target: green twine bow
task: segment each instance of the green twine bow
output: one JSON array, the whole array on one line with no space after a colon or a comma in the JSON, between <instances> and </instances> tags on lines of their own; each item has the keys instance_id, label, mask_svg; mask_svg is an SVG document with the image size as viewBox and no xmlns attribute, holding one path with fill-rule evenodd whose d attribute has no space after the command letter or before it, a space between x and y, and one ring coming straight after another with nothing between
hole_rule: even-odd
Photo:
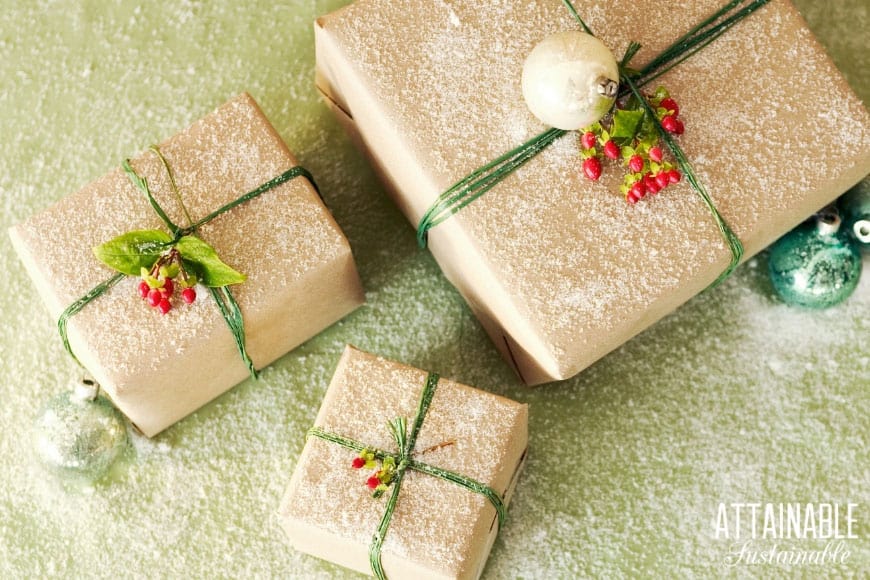
<instances>
[{"instance_id":1,"label":"green twine bow","mask_svg":"<svg viewBox=\"0 0 870 580\"><path fill-rule=\"evenodd\" d=\"M440 377L436 373L430 373L420 399L416 415L413 420L410 432L407 431L407 423L405 418L397 418L387 424L397 445L398 452L390 452L372 448L362 443L314 427L308 431L308 437L313 436L358 452L365 450L373 454L378 459L392 458L397 466L394 478L391 483L392 491L385 507L385 511L373 536L369 551L370 563L373 574L380 580L386 579L381 560L382 546L394 512L405 473L409 469L430 475L453 483L474 492L485 496L495 508L500 530L506 517L506 509L500 495L490 487L460 474L415 460L412 456L418 435L434 395Z\"/></svg>"},{"instance_id":2,"label":"green twine bow","mask_svg":"<svg viewBox=\"0 0 870 580\"><path fill-rule=\"evenodd\" d=\"M621 88L619 98L632 93L644 107L647 113L653 120L666 145L671 151L688 181L710 212L731 253L731 261L728 267L711 286L716 286L729 276L738 265L744 253L743 245L715 206L710 196L698 179L686 155L668 132L664 130L639 89L655 80L711 43L736 24L767 4L770 0L731 0L712 15L694 27L638 71L628 69L628 63L640 48L639 44L631 43L621 63ZM429 231L480 197L569 131L551 128L476 170L440 195L424 214L417 228L417 239L421 248L427 245ZM583 20L570 0L561 1L587 34L594 35Z\"/></svg>"},{"instance_id":3,"label":"green twine bow","mask_svg":"<svg viewBox=\"0 0 870 580\"><path fill-rule=\"evenodd\" d=\"M200 227L210 222L222 214L267 192L282 184L299 177L307 178L320 196L319 190L310 172L300 166L295 166L235 200L222 206L196 222L192 220L183 203L180 204L190 225L184 229L172 221L153 196L146 180L137 174L131 165L129 160L125 160L121 166L133 184L144 193L150 205L172 234L172 240L160 246L168 248L175 245L184 237L192 234ZM256 379L258 374L253 362L246 350L246 340L242 312L230 289L226 286L208 288L234 339L237 349L251 376ZM57 323L58 328L65 350L78 362L69 342L67 329L70 318L79 312L88 304L104 294L124 278L125 273L118 273L96 287L70 305L60 316ZM180 198L173 174L167 162L157 147L153 146L149 149L157 155L167 173L174 193Z\"/></svg>"}]
</instances>

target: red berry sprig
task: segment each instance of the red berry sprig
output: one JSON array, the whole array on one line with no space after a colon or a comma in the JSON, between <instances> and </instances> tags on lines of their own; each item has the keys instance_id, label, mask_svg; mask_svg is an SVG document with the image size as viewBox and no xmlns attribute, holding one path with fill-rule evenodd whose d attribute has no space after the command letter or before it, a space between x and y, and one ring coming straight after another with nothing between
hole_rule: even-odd
<instances>
[{"instance_id":1,"label":"red berry sprig","mask_svg":"<svg viewBox=\"0 0 870 580\"><path fill-rule=\"evenodd\" d=\"M377 498L387 491L394 480L396 473L396 466L395 459L391 456L386 456L383 460L380 467L371 476L366 479L366 486L374 492L373 497ZM363 469L370 470L378 467L375 454L364 448L357 457L353 461L351 466L355 469Z\"/></svg>"},{"instance_id":2,"label":"red berry sprig","mask_svg":"<svg viewBox=\"0 0 870 580\"><path fill-rule=\"evenodd\" d=\"M138 295L163 315L167 314L172 308L171 299L176 288L176 282L181 288L181 299L188 304L192 304L196 299L196 292L193 286L197 283L196 277L186 272L180 253L177 249L173 248L158 258L151 269L141 268L141 281L137 287Z\"/></svg>"},{"instance_id":3,"label":"red berry sprig","mask_svg":"<svg viewBox=\"0 0 870 580\"><path fill-rule=\"evenodd\" d=\"M665 160L660 136L654 122L648 116L641 104L632 97L618 102L613 112L581 133L582 172L589 179L596 182L602 174L602 158L622 159L627 170L621 190L628 203L635 204L649 194L654 195L670 185L681 181L683 175L673 164ZM680 107L664 87L659 87L654 94L646 97L658 120L666 131L675 135L682 135L685 129L683 122L679 119Z\"/></svg>"}]
</instances>

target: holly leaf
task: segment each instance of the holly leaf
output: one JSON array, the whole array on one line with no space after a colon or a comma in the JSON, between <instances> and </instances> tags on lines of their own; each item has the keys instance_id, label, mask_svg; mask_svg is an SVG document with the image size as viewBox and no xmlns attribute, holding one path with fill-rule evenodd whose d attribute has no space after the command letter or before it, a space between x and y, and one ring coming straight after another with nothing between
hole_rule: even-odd
<instances>
[{"instance_id":1,"label":"holly leaf","mask_svg":"<svg viewBox=\"0 0 870 580\"><path fill-rule=\"evenodd\" d=\"M158 230L140 230L126 233L94 248L93 252L98 259L114 270L130 276L139 276L142 268L150 269L171 242L172 238L165 232Z\"/></svg>"},{"instance_id":2,"label":"holly leaf","mask_svg":"<svg viewBox=\"0 0 870 580\"><path fill-rule=\"evenodd\" d=\"M185 267L193 271L198 277L200 282L209 287L220 287L243 283L247 277L226 264L220 259L214 248L202 240L194 236L183 236L175 247L181 254Z\"/></svg>"},{"instance_id":3,"label":"holly leaf","mask_svg":"<svg viewBox=\"0 0 870 580\"><path fill-rule=\"evenodd\" d=\"M616 109L613 115L613 126L611 132L611 136L615 139L621 139L630 140L635 138L643 122L644 115L644 111L640 110L626 110Z\"/></svg>"}]
</instances>

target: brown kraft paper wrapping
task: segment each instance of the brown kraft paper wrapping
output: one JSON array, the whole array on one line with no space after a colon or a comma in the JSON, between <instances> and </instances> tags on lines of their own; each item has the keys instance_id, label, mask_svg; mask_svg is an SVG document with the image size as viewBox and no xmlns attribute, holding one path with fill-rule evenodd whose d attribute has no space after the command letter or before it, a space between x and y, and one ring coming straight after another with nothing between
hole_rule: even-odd
<instances>
[{"instance_id":1,"label":"brown kraft paper wrapping","mask_svg":"<svg viewBox=\"0 0 870 580\"><path fill-rule=\"evenodd\" d=\"M382 562L388 578L479 578L497 532L496 511L486 497L444 480L411 470L407 471L382 549ZM363 573L371 573L368 551L371 539L381 520L389 494L375 500L365 481L371 473L351 468L357 452L312 436L308 438L278 512L279 521L293 547ZM415 459L468 476L491 487L509 501L525 457L528 415L527 406L441 378L417 441ZM380 449L396 450L386 422L401 416L412 422L429 373L346 347L315 422L317 427Z\"/></svg>"},{"instance_id":2,"label":"brown kraft paper wrapping","mask_svg":"<svg viewBox=\"0 0 870 580\"><path fill-rule=\"evenodd\" d=\"M271 190L202 226L196 234L214 247L223 261L248 276L247 282L230 287L244 315L248 351L257 369L265 366L356 308L364 299L348 242L308 181L301 176ZM152 437L249 376L231 334L210 294L200 285L196 302L189 306L179 302L165 317L147 305L137 295L138 278L128 277L69 320L69 337L73 351L117 406L145 434ZM93 257L92 248L130 230L167 229L146 200L121 169L117 169L10 230L11 239L55 321L69 305L115 273ZM250 95L242 94L159 146L172 169L182 195L194 221L298 164ZM187 224L156 154L147 151L130 161L138 173L147 179L153 194L175 224Z\"/></svg>"},{"instance_id":3,"label":"brown kraft paper wrapping","mask_svg":"<svg viewBox=\"0 0 870 580\"><path fill-rule=\"evenodd\" d=\"M583 178L577 133L570 133L473 204L430 232L430 248L448 278L466 299L504 356L529 385L569 378L675 309L712 283L727 266L731 256L707 209L685 181L631 207L618 192L623 168L607 164L600 182ZM520 84L523 59L546 34L579 28L560 1L502 0L444 2L361 0L316 21L317 85L342 122L371 159L403 212L415 226L436 197L459 179L545 129L525 108ZM752 256L870 173L870 117L788 0L774 0L659 80L679 102L687 131L678 139L718 207ZM703 0L679 5L679 16L664 26L649 15L658 13L659 2L631 0L605 2L573 2L597 36L620 58L632 39L644 45L631 64L640 66L723 4L720 0Z\"/></svg>"}]
</instances>

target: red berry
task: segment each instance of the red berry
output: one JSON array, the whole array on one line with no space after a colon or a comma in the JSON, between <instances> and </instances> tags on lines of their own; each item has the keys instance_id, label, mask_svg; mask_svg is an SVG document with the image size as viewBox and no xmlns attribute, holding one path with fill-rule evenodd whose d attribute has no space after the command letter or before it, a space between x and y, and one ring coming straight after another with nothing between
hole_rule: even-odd
<instances>
[{"instance_id":1,"label":"red berry","mask_svg":"<svg viewBox=\"0 0 870 580\"><path fill-rule=\"evenodd\" d=\"M678 135L682 135L684 133L685 129L684 123L680 120L676 118L676 125L674 133Z\"/></svg>"},{"instance_id":2,"label":"red berry","mask_svg":"<svg viewBox=\"0 0 870 580\"><path fill-rule=\"evenodd\" d=\"M675 116L671 115L666 115L661 121L662 127L670 133L677 133L677 125L678 121Z\"/></svg>"},{"instance_id":3,"label":"red berry","mask_svg":"<svg viewBox=\"0 0 870 580\"><path fill-rule=\"evenodd\" d=\"M360 469L365 466L366 462L362 457L357 457L353 460L352 465L353 469Z\"/></svg>"},{"instance_id":4,"label":"red berry","mask_svg":"<svg viewBox=\"0 0 870 580\"><path fill-rule=\"evenodd\" d=\"M372 489L376 489L380 484L381 483L378 477L374 476L370 477L369 477L366 483L369 488Z\"/></svg>"},{"instance_id":5,"label":"red berry","mask_svg":"<svg viewBox=\"0 0 870 580\"><path fill-rule=\"evenodd\" d=\"M630 158L628 166L631 172L635 173L642 172L644 164L643 158L639 155L635 154Z\"/></svg>"},{"instance_id":6,"label":"red berry","mask_svg":"<svg viewBox=\"0 0 870 580\"><path fill-rule=\"evenodd\" d=\"M591 149L595 146L597 139L595 134L591 131L583 134L581 138L581 144L584 149Z\"/></svg>"},{"instance_id":7,"label":"red berry","mask_svg":"<svg viewBox=\"0 0 870 580\"><path fill-rule=\"evenodd\" d=\"M663 189L669 185L670 181L667 172L660 172L654 178L656 182L660 189Z\"/></svg>"},{"instance_id":8,"label":"red berry","mask_svg":"<svg viewBox=\"0 0 870 580\"><path fill-rule=\"evenodd\" d=\"M188 304L192 304L196 299L196 293L195 288L189 287L182 290L181 296L184 302Z\"/></svg>"},{"instance_id":9,"label":"red berry","mask_svg":"<svg viewBox=\"0 0 870 580\"><path fill-rule=\"evenodd\" d=\"M640 198L636 195L633 189L628 193L626 198L628 203L633 205L637 203L638 202Z\"/></svg>"},{"instance_id":10,"label":"red berry","mask_svg":"<svg viewBox=\"0 0 870 580\"><path fill-rule=\"evenodd\" d=\"M174 289L174 285L172 279L168 278L164 280L164 284L163 289L166 293L170 295L172 294Z\"/></svg>"},{"instance_id":11,"label":"red berry","mask_svg":"<svg viewBox=\"0 0 870 580\"><path fill-rule=\"evenodd\" d=\"M141 298L145 299L151 291L150 287L145 281L141 281L138 287L138 292Z\"/></svg>"},{"instance_id":12,"label":"red berry","mask_svg":"<svg viewBox=\"0 0 870 580\"><path fill-rule=\"evenodd\" d=\"M670 183L677 183L681 181L683 175L679 171L675 169L668 170L668 176Z\"/></svg>"},{"instance_id":13,"label":"red berry","mask_svg":"<svg viewBox=\"0 0 870 580\"><path fill-rule=\"evenodd\" d=\"M612 140L608 140L604 147L604 152L607 157L611 159L618 159L620 155L620 147Z\"/></svg>"},{"instance_id":14,"label":"red berry","mask_svg":"<svg viewBox=\"0 0 870 580\"><path fill-rule=\"evenodd\" d=\"M646 195L646 189L644 184L639 181L634 184L631 189L629 193L635 197L637 201L641 199Z\"/></svg>"},{"instance_id":15,"label":"red berry","mask_svg":"<svg viewBox=\"0 0 870 580\"><path fill-rule=\"evenodd\" d=\"M158 303L157 308L163 315L167 314L171 309L171 304L166 298L162 298L160 302Z\"/></svg>"},{"instance_id":16,"label":"red berry","mask_svg":"<svg viewBox=\"0 0 870 580\"><path fill-rule=\"evenodd\" d=\"M660 107L672 112L674 117L678 116L680 110L678 105L674 99L670 98L665 98L660 103Z\"/></svg>"},{"instance_id":17,"label":"red berry","mask_svg":"<svg viewBox=\"0 0 870 580\"><path fill-rule=\"evenodd\" d=\"M661 162L663 157L663 153L661 147L655 146L649 149L649 156L651 160L657 163Z\"/></svg>"},{"instance_id":18,"label":"red berry","mask_svg":"<svg viewBox=\"0 0 870 580\"><path fill-rule=\"evenodd\" d=\"M162 293L157 289L150 289L147 295L147 301L149 305L153 307L157 307L163 299Z\"/></svg>"},{"instance_id":19,"label":"red berry","mask_svg":"<svg viewBox=\"0 0 870 580\"><path fill-rule=\"evenodd\" d=\"M583 172L588 179L595 181L600 178L602 171L601 163L597 157L593 157L585 160L582 165Z\"/></svg>"},{"instance_id":20,"label":"red berry","mask_svg":"<svg viewBox=\"0 0 870 580\"><path fill-rule=\"evenodd\" d=\"M653 177L648 173L643 180L644 185L648 193L657 194L661 189Z\"/></svg>"}]
</instances>

